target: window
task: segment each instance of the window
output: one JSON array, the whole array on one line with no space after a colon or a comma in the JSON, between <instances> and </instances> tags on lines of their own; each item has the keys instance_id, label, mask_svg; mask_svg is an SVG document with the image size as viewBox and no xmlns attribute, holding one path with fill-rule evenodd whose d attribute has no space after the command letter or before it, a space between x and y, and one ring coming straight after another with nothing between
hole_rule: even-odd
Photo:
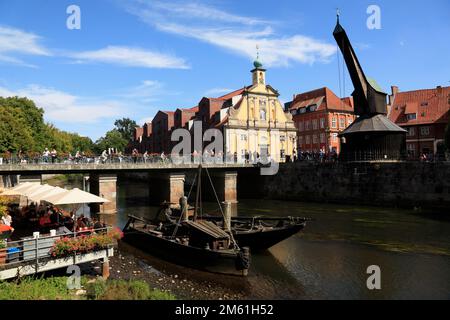
<instances>
[{"instance_id":1,"label":"window","mask_svg":"<svg viewBox=\"0 0 450 320\"><path fill-rule=\"evenodd\" d=\"M310 130L310 121L309 120L305 122L305 129L306 131Z\"/></svg>"},{"instance_id":2,"label":"window","mask_svg":"<svg viewBox=\"0 0 450 320\"><path fill-rule=\"evenodd\" d=\"M317 130L318 128L318 120L316 119L315 118L312 122L312 124L313 130Z\"/></svg>"},{"instance_id":3,"label":"window","mask_svg":"<svg viewBox=\"0 0 450 320\"><path fill-rule=\"evenodd\" d=\"M299 130L299 131L303 131L304 129L304 122L302 121L299 122L299 128L298 126Z\"/></svg>"},{"instance_id":4,"label":"window","mask_svg":"<svg viewBox=\"0 0 450 320\"><path fill-rule=\"evenodd\" d=\"M322 133L320 135L320 143L326 143L325 139L325 135L326 134Z\"/></svg>"},{"instance_id":5,"label":"window","mask_svg":"<svg viewBox=\"0 0 450 320\"><path fill-rule=\"evenodd\" d=\"M308 134L305 138L305 140L306 144L310 144L310 137Z\"/></svg>"},{"instance_id":6,"label":"window","mask_svg":"<svg viewBox=\"0 0 450 320\"><path fill-rule=\"evenodd\" d=\"M316 144L318 143L318 136L317 135L313 135L313 143Z\"/></svg>"},{"instance_id":7,"label":"window","mask_svg":"<svg viewBox=\"0 0 450 320\"><path fill-rule=\"evenodd\" d=\"M406 117L408 121L411 120L415 120L417 117L416 113L412 113L414 114L406 114Z\"/></svg>"},{"instance_id":8,"label":"window","mask_svg":"<svg viewBox=\"0 0 450 320\"><path fill-rule=\"evenodd\" d=\"M317 107L317 105L315 104L308 106L308 108L307 108L309 112L313 112L316 111Z\"/></svg>"},{"instance_id":9,"label":"window","mask_svg":"<svg viewBox=\"0 0 450 320\"><path fill-rule=\"evenodd\" d=\"M409 127L408 130L408 134L406 135L410 136L414 136L416 131L415 132L415 128L413 127Z\"/></svg>"},{"instance_id":10,"label":"window","mask_svg":"<svg viewBox=\"0 0 450 320\"><path fill-rule=\"evenodd\" d=\"M336 117L332 117L332 123L331 127L334 128L338 127L337 126L337 121Z\"/></svg>"},{"instance_id":11,"label":"window","mask_svg":"<svg viewBox=\"0 0 450 320\"><path fill-rule=\"evenodd\" d=\"M266 120L266 101L262 100L260 100L260 120Z\"/></svg>"},{"instance_id":12,"label":"window","mask_svg":"<svg viewBox=\"0 0 450 320\"><path fill-rule=\"evenodd\" d=\"M430 129L427 125L426 127L421 127L420 129L420 133L422 136L426 136L430 134Z\"/></svg>"},{"instance_id":13,"label":"window","mask_svg":"<svg viewBox=\"0 0 450 320\"><path fill-rule=\"evenodd\" d=\"M407 150L410 151L415 151L415 144L407 144Z\"/></svg>"},{"instance_id":14,"label":"window","mask_svg":"<svg viewBox=\"0 0 450 320\"><path fill-rule=\"evenodd\" d=\"M240 136L241 140L242 141L247 141L247 135L243 134Z\"/></svg>"},{"instance_id":15,"label":"window","mask_svg":"<svg viewBox=\"0 0 450 320\"><path fill-rule=\"evenodd\" d=\"M299 111L300 114L302 114L306 112L306 108L300 108Z\"/></svg>"},{"instance_id":16,"label":"window","mask_svg":"<svg viewBox=\"0 0 450 320\"><path fill-rule=\"evenodd\" d=\"M340 118L339 121L339 127L341 128L345 128L345 118Z\"/></svg>"},{"instance_id":17,"label":"window","mask_svg":"<svg viewBox=\"0 0 450 320\"><path fill-rule=\"evenodd\" d=\"M422 101L421 106L426 107L424 106L428 106L428 102L423 102Z\"/></svg>"},{"instance_id":18,"label":"window","mask_svg":"<svg viewBox=\"0 0 450 320\"><path fill-rule=\"evenodd\" d=\"M303 136L299 136L298 139L299 146L300 145L304 144L303 143L303 139L304 140Z\"/></svg>"},{"instance_id":19,"label":"window","mask_svg":"<svg viewBox=\"0 0 450 320\"><path fill-rule=\"evenodd\" d=\"M280 138L280 142L284 142L286 139L287 138L283 135L281 135Z\"/></svg>"},{"instance_id":20,"label":"window","mask_svg":"<svg viewBox=\"0 0 450 320\"><path fill-rule=\"evenodd\" d=\"M332 133L332 141L334 142L338 142L338 134L336 133Z\"/></svg>"},{"instance_id":21,"label":"window","mask_svg":"<svg viewBox=\"0 0 450 320\"><path fill-rule=\"evenodd\" d=\"M353 123L353 119L351 118L349 118L348 121L348 126L349 126Z\"/></svg>"},{"instance_id":22,"label":"window","mask_svg":"<svg viewBox=\"0 0 450 320\"><path fill-rule=\"evenodd\" d=\"M321 118L320 121L320 128L323 129L325 128L325 118Z\"/></svg>"}]
</instances>

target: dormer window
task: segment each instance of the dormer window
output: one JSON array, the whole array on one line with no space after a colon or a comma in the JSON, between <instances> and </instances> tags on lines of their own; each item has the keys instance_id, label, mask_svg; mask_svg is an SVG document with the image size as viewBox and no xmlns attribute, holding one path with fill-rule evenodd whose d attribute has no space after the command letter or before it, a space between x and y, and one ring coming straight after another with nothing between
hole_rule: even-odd
<instances>
[{"instance_id":1,"label":"dormer window","mask_svg":"<svg viewBox=\"0 0 450 320\"><path fill-rule=\"evenodd\" d=\"M428 106L428 102L422 102L421 105L423 107Z\"/></svg>"},{"instance_id":2,"label":"dormer window","mask_svg":"<svg viewBox=\"0 0 450 320\"><path fill-rule=\"evenodd\" d=\"M307 108L309 112L313 112L316 111L317 107L317 105L315 104L308 106L308 108Z\"/></svg>"},{"instance_id":3,"label":"dormer window","mask_svg":"<svg viewBox=\"0 0 450 320\"><path fill-rule=\"evenodd\" d=\"M415 120L417 119L417 115L416 113L412 113L410 114L406 114L406 118L409 122L411 120Z\"/></svg>"}]
</instances>

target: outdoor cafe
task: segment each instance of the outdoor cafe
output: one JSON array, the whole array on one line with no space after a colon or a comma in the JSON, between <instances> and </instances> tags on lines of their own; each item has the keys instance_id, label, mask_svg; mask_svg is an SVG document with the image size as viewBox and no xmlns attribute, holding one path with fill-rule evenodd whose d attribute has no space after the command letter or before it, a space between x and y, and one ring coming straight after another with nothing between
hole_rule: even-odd
<instances>
[{"instance_id":1,"label":"outdoor cafe","mask_svg":"<svg viewBox=\"0 0 450 320\"><path fill-rule=\"evenodd\" d=\"M104 277L109 275L108 258L113 255L113 243L121 236L119 231L114 230L97 219L84 215L81 209L85 204L106 203L108 200L76 188L71 190L28 182L0 192L0 280L38 273L101 259L104 263Z\"/></svg>"}]
</instances>

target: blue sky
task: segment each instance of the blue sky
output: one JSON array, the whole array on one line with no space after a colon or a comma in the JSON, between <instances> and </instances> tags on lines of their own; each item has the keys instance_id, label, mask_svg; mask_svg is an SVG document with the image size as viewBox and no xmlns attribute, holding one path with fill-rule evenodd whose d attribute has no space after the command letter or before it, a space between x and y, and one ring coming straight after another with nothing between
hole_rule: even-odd
<instances>
[{"instance_id":1,"label":"blue sky","mask_svg":"<svg viewBox=\"0 0 450 320\"><path fill-rule=\"evenodd\" d=\"M363 0L269 1L236 1L214 0L183 1L117 0L0 0L0 95L28 96L46 111L46 120L61 128L97 139L113 126L114 118L129 117L141 123L150 118L159 110L174 110L179 107L193 107L204 96L217 96L249 84L251 80L250 70L259 44L261 61L267 69L267 82L280 91L282 102L290 101L293 94L327 86L339 95L344 89L339 83L337 47L332 34L336 21L336 8L340 8L342 24L347 31L366 74L376 80L387 93L392 85L398 85L402 91L450 85L450 4L448 0L413 1L399 0L367 1ZM69 30L66 26L67 15L66 10L69 5L78 5L81 10L81 30ZM369 30L366 26L368 5L378 5L381 10L381 30ZM353 89L348 75L345 82L345 95L349 95Z\"/></svg>"}]
</instances>

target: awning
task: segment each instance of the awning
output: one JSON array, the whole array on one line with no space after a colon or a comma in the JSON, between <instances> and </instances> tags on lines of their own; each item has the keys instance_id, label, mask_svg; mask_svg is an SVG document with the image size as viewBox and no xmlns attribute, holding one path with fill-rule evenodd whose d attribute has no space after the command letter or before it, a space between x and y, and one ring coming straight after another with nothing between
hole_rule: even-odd
<instances>
[{"instance_id":1,"label":"awning","mask_svg":"<svg viewBox=\"0 0 450 320\"><path fill-rule=\"evenodd\" d=\"M54 195L48 196L44 196L41 200L45 201L54 205L82 204L95 203L103 203L110 202L109 200L99 197L87 192L81 190L76 188L66 192Z\"/></svg>"},{"instance_id":2,"label":"awning","mask_svg":"<svg viewBox=\"0 0 450 320\"><path fill-rule=\"evenodd\" d=\"M49 190L43 190L37 191L29 195L29 199L34 202L38 202L42 201L44 197L48 197L60 194L68 191L68 190L58 187L51 187L51 189Z\"/></svg>"},{"instance_id":3,"label":"awning","mask_svg":"<svg viewBox=\"0 0 450 320\"><path fill-rule=\"evenodd\" d=\"M26 182L21 184L20 184L12 188L4 190L1 194L2 195L19 195L23 194L20 192L33 185L40 185L37 183Z\"/></svg>"}]
</instances>

